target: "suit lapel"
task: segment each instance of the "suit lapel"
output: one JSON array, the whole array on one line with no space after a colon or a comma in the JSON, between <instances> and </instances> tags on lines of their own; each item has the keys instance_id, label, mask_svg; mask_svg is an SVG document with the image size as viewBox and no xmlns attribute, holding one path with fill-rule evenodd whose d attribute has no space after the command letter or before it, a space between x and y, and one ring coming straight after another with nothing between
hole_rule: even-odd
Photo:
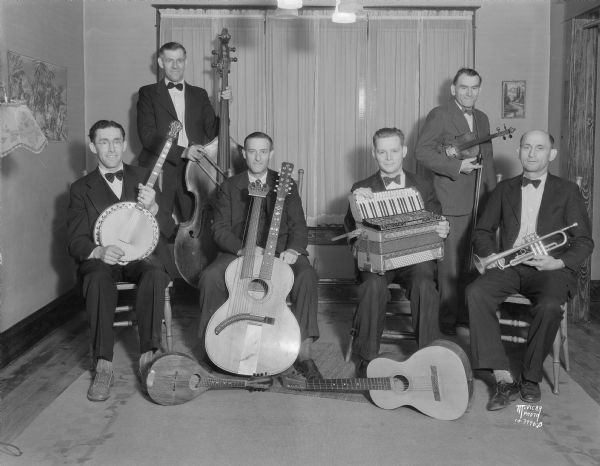
<instances>
[{"instance_id":1,"label":"suit lapel","mask_svg":"<svg viewBox=\"0 0 600 466\"><path fill-rule=\"evenodd\" d=\"M452 123L455 127L458 135L470 132L470 129L467 121L462 112L454 100L451 100L448 105L448 110Z\"/></svg>"},{"instance_id":2,"label":"suit lapel","mask_svg":"<svg viewBox=\"0 0 600 466\"><path fill-rule=\"evenodd\" d=\"M540 205L540 207L537 219L536 232L547 231L543 224L546 219L552 218L551 207L557 204L554 197L558 194L558 188L555 177L549 173L548 173Z\"/></svg>"},{"instance_id":3,"label":"suit lapel","mask_svg":"<svg viewBox=\"0 0 600 466\"><path fill-rule=\"evenodd\" d=\"M373 193L374 192L381 192L386 191L386 187L383 181L381 176L381 172L377 172L374 176L373 174L373 179L371 185Z\"/></svg>"},{"instance_id":4,"label":"suit lapel","mask_svg":"<svg viewBox=\"0 0 600 466\"><path fill-rule=\"evenodd\" d=\"M510 185L509 189L507 191L508 202L511 208L513 214L515 218L517 225L520 225L522 194L520 186L522 182L522 175L509 181Z\"/></svg>"},{"instance_id":5,"label":"suit lapel","mask_svg":"<svg viewBox=\"0 0 600 466\"><path fill-rule=\"evenodd\" d=\"M164 107L171 116L175 119L178 119L177 114L173 103L168 90L164 82L164 79L162 79L157 83L156 92L157 98L157 102ZM187 97L188 89L187 82L185 88L186 97Z\"/></svg>"},{"instance_id":6,"label":"suit lapel","mask_svg":"<svg viewBox=\"0 0 600 466\"><path fill-rule=\"evenodd\" d=\"M119 201L110 188L103 179L97 167L96 169L91 175L87 183L89 188L87 195L96 210L97 210L98 214L102 213L106 208Z\"/></svg>"}]
</instances>

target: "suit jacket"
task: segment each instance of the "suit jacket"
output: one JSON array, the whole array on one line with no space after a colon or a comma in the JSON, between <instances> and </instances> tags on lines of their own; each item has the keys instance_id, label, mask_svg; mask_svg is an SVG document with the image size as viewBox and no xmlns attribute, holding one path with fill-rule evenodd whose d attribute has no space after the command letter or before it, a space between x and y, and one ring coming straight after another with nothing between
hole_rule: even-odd
<instances>
[{"instance_id":1,"label":"suit jacket","mask_svg":"<svg viewBox=\"0 0 600 466\"><path fill-rule=\"evenodd\" d=\"M583 261L591 254L594 245L591 235L590 221L578 186L573 182L548 174L541 202L536 229L536 233L541 237L577 222L579 225L566 231L568 241L566 245L549 252L554 257L563 260L567 269L575 278ZM520 230L522 196L521 191L522 174L511 179L501 182L492 193L478 221L473 237L474 252L482 257L512 248ZM500 232L500 242L498 252L496 235L497 228ZM559 236L544 241L545 245L550 241L560 240Z\"/></svg>"},{"instance_id":2,"label":"suit jacket","mask_svg":"<svg viewBox=\"0 0 600 466\"><path fill-rule=\"evenodd\" d=\"M404 171L405 177L405 187L414 187L418 190L422 197L425 205L425 210L436 213L441 214L441 207L430 181L423 177L410 172ZM387 191L379 171L371 176L361 181L357 182L352 186L351 191L352 192L359 188L371 188L373 192L380 192ZM353 217L350 206L344 220L345 231L350 232L356 228L356 223Z\"/></svg>"},{"instance_id":3,"label":"suit jacket","mask_svg":"<svg viewBox=\"0 0 600 466\"><path fill-rule=\"evenodd\" d=\"M213 227L213 233L215 241L220 250L228 253L235 254L243 247L250 207L250 197L248 193L249 178L247 170L223 181L216 200ZM292 183L291 190L285 200L276 250L278 254L288 249L293 249L301 254L307 255L308 231L304 213L296 184ZM263 203L263 210L257 245L264 247L276 199L276 193L275 186L278 175L275 171L268 169L267 182L270 189Z\"/></svg>"},{"instance_id":4,"label":"suit jacket","mask_svg":"<svg viewBox=\"0 0 600 466\"><path fill-rule=\"evenodd\" d=\"M416 160L434 173L434 186L436 194L441 203L443 213L447 215L466 215L472 212L473 207L476 179L476 170L469 174L459 173L461 160L449 157L444 153L440 151L440 146L453 141L455 137L470 131L466 118L453 98L447 104L434 108L428 115L424 126L419 136L415 152ZM485 199L496 183L491 141L480 145L483 164L480 205L484 203ZM474 131L479 137L489 135L489 121L486 114L474 108Z\"/></svg>"},{"instance_id":5,"label":"suit jacket","mask_svg":"<svg viewBox=\"0 0 600 466\"><path fill-rule=\"evenodd\" d=\"M172 121L177 119L177 114L168 90L163 78L157 83L141 87L138 92L137 113L137 129L143 148L139 156L140 165L148 166L154 157L158 157L169 131L169 126ZM218 119L215 114L206 91L202 88L191 85L185 82L185 127L189 143L207 144L218 135ZM176 166L184 149L174 143L171 147L167 156L167 161Z\"/></svg>"},{"instance_id":6,"label":"suit jacket","mask_svg":"<svg viewBox=\"0 0 600 466\"><path fill-rule=\"evenodd\" d=\"M121 200L119 200L104 180L102 175L97 168L87 175L77 180L71 185L67 221L67 229L68 249L71 256L79 263L87 259L93 250L97 246L94 242L94 228L96 220L103 211L112 204L122 201L128 201L137 202L137 184L146 182L150 171L145 168L124 164L123 189ZM174 232L175 224L171 216L165 209L161 208L160 196L157 191L157 202L160 208L156 216L162 236L170 237ZM168 251L161 238L154 253L166 267L169 262Z\"/></svg>"}]
</instances>

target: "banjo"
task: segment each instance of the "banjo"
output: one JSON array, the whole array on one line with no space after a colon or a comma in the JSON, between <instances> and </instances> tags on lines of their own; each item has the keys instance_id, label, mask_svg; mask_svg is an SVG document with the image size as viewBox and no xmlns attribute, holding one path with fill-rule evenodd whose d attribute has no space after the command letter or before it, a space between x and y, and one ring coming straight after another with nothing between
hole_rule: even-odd
<instances>
[{"instance_id":1,"label":"banjo","mask_svg":"<svg viewBox=\"0 0 600 466\"><path fill-rule=\"evenodd\" d=\"M122 265L135 260L141 260L149 256L157 246L159 237L159 226L153 214L143 206L142 202L119 202L108 207L99 216L94 227L94 238L96 244L102 246L115 245L122 249L125 253L118 263ZM168 136L160 155L147 181L145 186L153 187L161 171L164 162L174 139L182 128L180 121L175 120L170 123Z\"/></svg>"}]
</instances>

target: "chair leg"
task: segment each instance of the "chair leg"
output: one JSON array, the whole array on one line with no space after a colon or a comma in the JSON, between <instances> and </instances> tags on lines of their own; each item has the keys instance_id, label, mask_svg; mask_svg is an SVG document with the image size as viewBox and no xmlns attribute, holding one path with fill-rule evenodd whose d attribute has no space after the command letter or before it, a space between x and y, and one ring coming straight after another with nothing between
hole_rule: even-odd
<instances>
[{"instance_id":1,"label":"chair leg","mask_svg":"<svg viewBox=\"0 0 600 466\"><path fill-rule=\"evenodd\" d=\"M352 353L353 341L355 336L357 332L357 330L353 327L350 332L350 336L345 356L345 361L348 362L350 361Z\"/></svg>"},{"instance_id":2,"label":"chair leg","mask_svg":"<svg viewBox=\"0 0 600 466\"><path fill-rule=\"evenodd\" d=\"M568 320L566 310L561 323L560 329L562 345L565 367L566 371L570 370L569 348L568 345L568 326L567 324Z\"/></svg>"},{"instance_id":3,"label":"chair leg","mask_svg":"<svg viewBox=\"0 0 600 466\"><path fill-rule=\"evenodd\" d=\"M166 331L166 343L167 351L170 352L172 351L172 312L170 300L170 289L168 286L165 290L164 318L165 327Z\"/></svg>"},{"instance_id":4,"label":"chair leg","mask_svg":"<svg viewBox=\"0 0 600 466\"><path fill-rule=\"evenodd\" d=\"M553 393L557 395L559 394L559 385L560 363L560 359L561 337L561 331L560 328L557 332L553 345Z\"/></svg>"}]
</instances>

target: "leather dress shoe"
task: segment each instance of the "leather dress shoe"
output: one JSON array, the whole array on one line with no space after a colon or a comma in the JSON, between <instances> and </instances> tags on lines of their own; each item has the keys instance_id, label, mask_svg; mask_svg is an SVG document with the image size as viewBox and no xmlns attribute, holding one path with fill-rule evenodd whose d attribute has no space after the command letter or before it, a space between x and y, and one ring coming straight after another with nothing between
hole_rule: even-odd
<instances>
[{"instance_id":1,"label":"leather dress shoe","mask_svg":"<svg viewBox=\"0 0 600 466\"><path fill-rule=\"evenodd\" d=\"M313 359L307 359L302 361L298 360L294 363L294 368L309 381L314 380L323 379L323 378Z\"/></svg>"},{"instance_id":2,"label":"leather dress shoe","mask_svg":"<svg viewBox=\"0 0 600 466\"><path fill-rule=\"evenodd\" d=\"M541 393L539 383L534 382L527 380L523 380L521 385L520 392L520 397L524 402L531 403L535 403L541 401Z\"/></svg>"},{"instance_id":3,"label":"leather dress shoe","mask_svg":"<svg viewBox=\"0 0 600 466\"><path fill-rule=\"evenodd\" d=\"M509 405L511 401L515 401L517 399L519 391L519 384L515 382L511 383L503 382L498 382L495 388L495 392L490 399L487 405L487 410L491 411L503 409Z\"/></svg>"},{"instance_id":4,"label":"leather dress shoe","mask_svg":"<svg viewBox=\"0 0 600 466\"><path fill-rule=\"evenodd\" d=\"M453 324L442 323L441 325L440 323L440 331L444 334L449 336L453 336L457 334L456 330L456 326Z\"/></svg>"},{"instance_id":5,"label":"leather dress shoe","mask_svg":"<svg viewBox=\"0 0 600 466\"><path fill-rule=\"evenodd\" d=\"M93 401L104 401L109 398L110 394L110 386L112 385L114 374L112 370L102 370L96 372L94 379L91 385L88 390L87 395L88 400Z\"/></svg>"}]
</instances>

